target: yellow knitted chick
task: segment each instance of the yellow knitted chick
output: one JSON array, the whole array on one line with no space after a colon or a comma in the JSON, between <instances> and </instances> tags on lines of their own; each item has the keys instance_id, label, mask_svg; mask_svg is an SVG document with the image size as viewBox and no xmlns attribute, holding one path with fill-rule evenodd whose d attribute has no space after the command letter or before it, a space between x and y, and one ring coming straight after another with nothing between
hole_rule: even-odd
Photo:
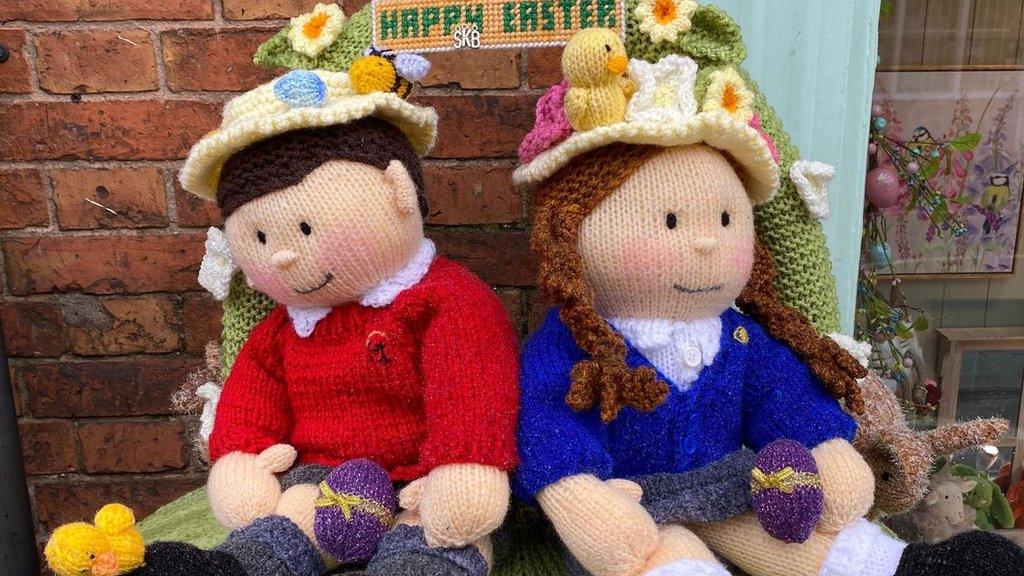
<instances>
[{"instance_id":1,"label":"yellow knitted chick","mask_svg":"<svg viewBox=\"0 0 1024 576\"><path fill-rule=\"evenodd\" d=\"M349 68L349 75L353 89L357 94L364 95L376 92L394 92L403 98L407 97L412 88L411 83L399 76L393 62L387 58L379 55L368 55L356 59Z\"/></svg>"},{"instance_id":2,"label":"yellow knitted chick","mask_svg":"<svg viewBox=\"0 0 1024 576\"><path fill-rule=\"evenodd\" d=\"M135 526L134 513L124 505L113 503L102 507L94 517L94 524L79 522L62 525L55 530L45 548L44 554L50 568L59 576L116 576L134 570L143 564L145 549L143 540Z\"/></svg>"},{"instance_id":3,"label":"yellow knitted chick","mask_svg":"<svg viewBox=\"0 0 1024 576\"><path fill-rule=\"evenodd\" d=\"M635 90L635 84L624 76L628 65L628 60L623 42L614 31L602 27L581 30L571 38L563 52L562 61L563 73L570 86L565 96L564 109L567 119L574 130L583 131L623 121L628 100Z\"/></svg>"}]
</instances>

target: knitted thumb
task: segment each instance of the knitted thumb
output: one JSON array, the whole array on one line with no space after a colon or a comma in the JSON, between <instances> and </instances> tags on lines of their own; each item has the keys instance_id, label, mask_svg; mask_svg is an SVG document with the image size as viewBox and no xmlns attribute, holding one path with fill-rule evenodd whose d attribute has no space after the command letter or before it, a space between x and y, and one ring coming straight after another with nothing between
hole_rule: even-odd
<instances>
[{"instance_id":1,"label":"knitted thumb","mask_svg":"<svg viewBox=\"0 0 1024 576\"><path fill-rule=\"evenodd\" d=\"M420 487L409 492L403 491L400 501L404 504L417 501L415 492L420 491L417 504L427 544L433 547L458 547L465 546L489 534L499 527L508 511L510 495L509 479L507 473L497 468L478 464L452 464L436 468L420 483Z\"/></svg>"},{"instance_id":2,"label":"knitted thumb","mask_svg":"<svg viewBox=\"0 0 1024 576\"><path fill-rule=\"evenodd\" d=\"M273 514L281 496L280 484L275 474L287 470L296 458L296 450L290 446L281 444L272 446L258 455L236 452L224 455L212 467L207 485L208 496L213 514L222 525L229 529L236 529L249 525L256 519Z\"/></svg>"}]
</instances>

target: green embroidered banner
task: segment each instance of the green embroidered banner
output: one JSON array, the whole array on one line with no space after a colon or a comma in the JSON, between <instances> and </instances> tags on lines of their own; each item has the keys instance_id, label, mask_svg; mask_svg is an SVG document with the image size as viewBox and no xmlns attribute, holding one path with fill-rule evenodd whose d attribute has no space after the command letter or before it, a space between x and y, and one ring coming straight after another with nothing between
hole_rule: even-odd
<instances>
[{"instance_id":1,"label":"green embroidered banner","mask_svg":"<svg viewBox=\"0 0 1024 576\"><path fill-rule=\"evenodd\" d=\"M373 44L379 50L424 52L463 49L559 45L564 44L574 32L584 28L601 27L623 31L625 19L624 1L615 0L372 0Z\"/></svg>"}]
</instances>

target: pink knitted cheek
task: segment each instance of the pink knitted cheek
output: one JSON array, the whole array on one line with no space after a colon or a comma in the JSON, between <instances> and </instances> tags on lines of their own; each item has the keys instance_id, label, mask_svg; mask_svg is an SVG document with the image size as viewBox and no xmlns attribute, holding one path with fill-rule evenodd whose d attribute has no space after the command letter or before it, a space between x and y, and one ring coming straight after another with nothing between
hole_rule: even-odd
<instances>
[{"instance_id":1,"label":"pink knitted cheek","mask_svg":"<svg viewBox=\"0 0 1024 576\"><path fill-rule=\"evenodd\" d=\"M649 284L661 280L663 271L676 267L678 259L672 246L660 243L649 238L626 241L616 255L616 266L634 281Z\"/></svg>"},{"instance_id":2,"label":"pink knitted cheek","mask_svg":"<svg viewBox=\"0 0 1024 576\"><path fill-rule=\"evenodd\" d=\"M726 268L725 273L731 276L746 278L750 273L752 269L754 257L753 245L748 246L735 246L727 252L725 260Z\"/></svg>"},{"instance_id":3,"label":"pink knitted cheek","mask_svg":"<svg viewBox=\"0 0 1024 576\"><path fill-rule=\"evenodd\" d=\"M245 272L247 277L253 285L266 294L278 301L283 295L288 294L291 290L285 281L272 270L268 269L257 269L250 272Z\"/></svg>"}]
</instances>

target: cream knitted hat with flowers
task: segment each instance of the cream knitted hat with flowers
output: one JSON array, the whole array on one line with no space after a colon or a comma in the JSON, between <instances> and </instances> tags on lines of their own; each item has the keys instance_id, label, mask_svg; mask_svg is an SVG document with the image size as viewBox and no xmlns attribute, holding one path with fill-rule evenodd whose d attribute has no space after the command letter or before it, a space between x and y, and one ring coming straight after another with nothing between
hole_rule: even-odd
<instances>
[{"instance_id":1,"label":"cream knitted hat with flowers","mask_svg":"<svg viewBox=\"0 0 1024 576\"><path fill-rule=\"evenodd\" d=\"M422 157L432 148L436 137L437 115L433 109L415 105L393 92L356 93L348 73L319 70L295 70L234 98L225 105L221 125L203 137L191 150L180 173L180 181L185 190L206 199L215 199L221 166L229 157L256 142L292 130L342 124L370 116L378 117L398 127L408 139L414 151Z\"/></svg>"}]
</instances>

